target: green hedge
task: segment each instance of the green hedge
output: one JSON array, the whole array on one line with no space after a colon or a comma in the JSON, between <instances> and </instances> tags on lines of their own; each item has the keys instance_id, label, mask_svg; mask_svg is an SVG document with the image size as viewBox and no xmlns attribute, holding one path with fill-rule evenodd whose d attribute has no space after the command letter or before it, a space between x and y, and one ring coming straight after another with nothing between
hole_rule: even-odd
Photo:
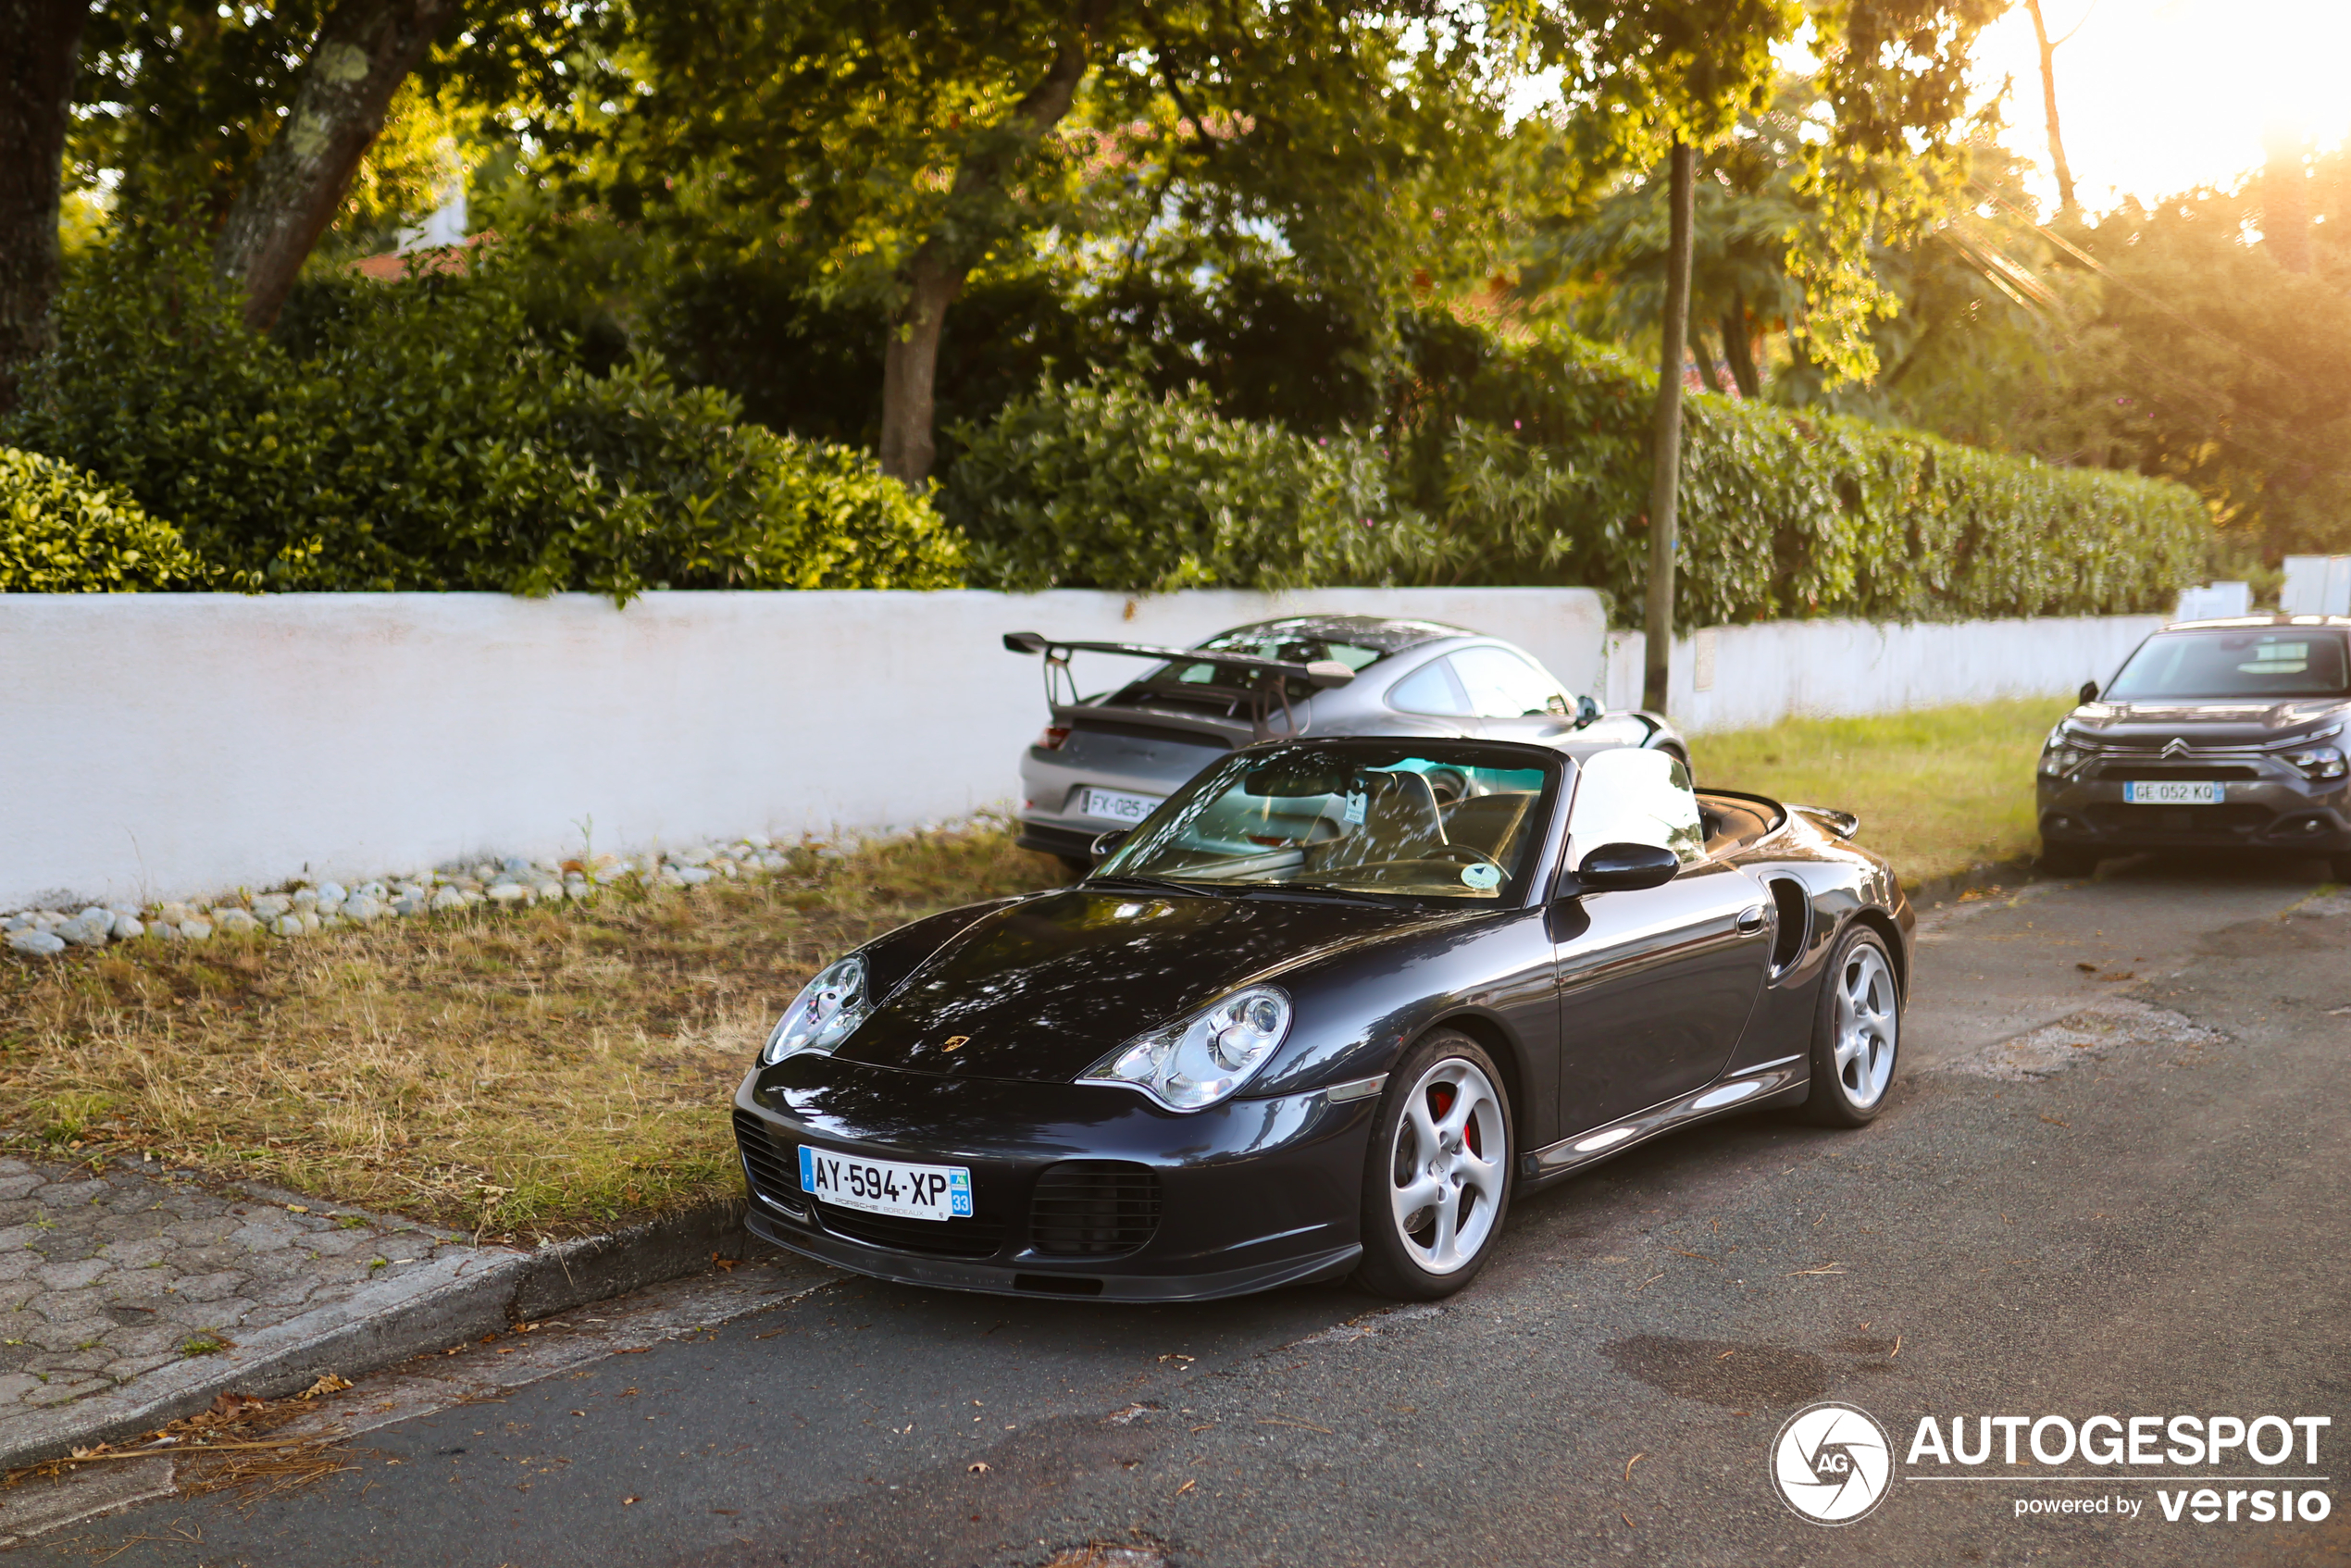
<instances>
[{"instance_id":1,"label":"green hedge","mask_svg":"<svg viewBox=\"0 0 2351 1568\"><path fill-rule=\"evenodd\" d=\"M2202 572L2213 529L2208 508L2187 487L2116 471L2056 467L1865 423L1698 393L1686 404L1675 620L1686 626L1833 616L1889 621L2160 612ZM1450 388L1428 392L1408 444L1412 490L1440 523L1447 549L1433 571L1465 582L1579 583L1611 591L1621 616L1638 624L1648 566L1648 428L1656 375L1585 343L1561 338L1511 346L1486 340L1475 366Z\"/></svg>"},{"instance_id":2,"label":"green hedge","mask_svg":"<svg viewBox=\"0 0 2351 1568\"><path fill-rule=\"evenodd\" d=\"M715 390L677 388L648 360L595 377L529 332L518 296L491 262L472 277L429 276L390 287L355 281L313 290L281 342L251 334L189 257L135 266L110 255L106 271L76 278L57 302L60 347L33 366L7 440L75 461L182 526L192 549L221 569L224 586L273 591L491 590L536 594L572 588L625 599L648 588L943 587L961 580L958 542L927 503L885 479L870 458L741 423L734 399Z\"/></svg>"},{"instance_id":3,"label":"green hedge","mask_svg":"<svg viewBox=\"0 0 2351 1568\"><path fill-rule=\"evenodd\" d=\"M155 518L69 464L35 453L0 446L0 592L118 591L201 587L209 575L172 526Z\"/></svg>"},{"instance_id":4,"label":"green hedge","mask_svg":"<svg viewBox=\"0 0 2351 1568\"><path fill-rule=\"evenodd\" d=\"M941 494L942 509L966 535L974 583L1016 591L1078 586L1151 593L1208 585L1265 589L1387 582L1418 572L1437 542L1424 522L1389 494L1389 465L1378 447L1350 435L1322 442L1217 414L1199 390L1157 396L1134 374L1120 369L1071 384L1047 378L985 424L958 426L952 435L963 449Z\"/></svg>"}]
</instances>

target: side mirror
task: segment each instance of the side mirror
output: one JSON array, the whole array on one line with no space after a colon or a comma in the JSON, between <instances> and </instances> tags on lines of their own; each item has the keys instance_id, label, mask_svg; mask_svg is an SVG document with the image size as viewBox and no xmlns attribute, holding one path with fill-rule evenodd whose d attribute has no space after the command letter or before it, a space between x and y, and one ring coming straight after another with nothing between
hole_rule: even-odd
<instances>
[{"instance_id":1,"label":"side mirror","mask_svg":"<svg viewBox=\"0 0 2351 1568\"><path fill-rule=\"evenodd\" d=\"M1673 878L1681 865L1673 851L1660 846L1623 842L1604 843L1587 853L1577 868L1575 877L1582 892L1636 890L1659 887Z\"/></svg>"},{"instance_id":2,"label":"side mirror","mask_svg":"<svg viewBox=\"0 0 2351 1568\"><path fill-rule=\"evenodd\" d=\"M2088 703L2097 700L2100 690L2098 683L2093 679L2083 683L2078 691L2079 703Z\"/></svg>"},{"instance_id":3,"label":"side mirror","mask_svg":"<svg viewBox=\"0 0 2351 1568\"><path fill-rule=\"evenodd\" d=\"M1002 645L1006 650L1017 653L1033 654L1044 652L1048 645L1047 640L1039 634L1032 631L1023 631L1002 634Z\"/></svg>"},{"instance_id":4,"label":"side mirror","mask_svg":"<svg viewBox=\"0 0 2351 1568\"><path fill-rule=\"evenodd\" d=\"M1125 841L1131 832L1130 828L1120 828L1106 831L1097 836L1090 844L1089 851L1093 862L1098 865L1106 859Z\"/></svg>"},{"instance_id":5,"label":"side mirror","mask_svg":"<svg viewBox=\"0 0 2351 1568\"><path fill-rule=\"evenodd\" d=\"M1596 721L1603 716L1602 705L1588 693L1577 697L1575 718L1577 727L1581 728Z\"/></svg>"}]
</instances>

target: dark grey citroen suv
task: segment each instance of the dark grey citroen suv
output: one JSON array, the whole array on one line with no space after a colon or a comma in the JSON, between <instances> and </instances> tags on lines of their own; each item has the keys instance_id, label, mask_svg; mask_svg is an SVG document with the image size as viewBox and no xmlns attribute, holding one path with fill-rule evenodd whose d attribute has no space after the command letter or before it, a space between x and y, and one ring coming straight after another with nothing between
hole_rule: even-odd
<instances>
[{"instance_id":1,"label":"dark grey citroen suv","mask_svg":"<svg viewBox=\"0 0 2351 1568\"><path fill-rule=\"evenodd\" d=\"M2175 624L2150 635L2104 689L2084 685L2082 704L2052 730L2040 755L2037 803L2045 867L2059 875L2084 875L2103 856L2158 847L2258 848L2329 858L2335 879L2351 881L2351 770L2346 765L2346 724L2351 724L2351 617L2275 615Z\"/></svg>"}]
</instances>

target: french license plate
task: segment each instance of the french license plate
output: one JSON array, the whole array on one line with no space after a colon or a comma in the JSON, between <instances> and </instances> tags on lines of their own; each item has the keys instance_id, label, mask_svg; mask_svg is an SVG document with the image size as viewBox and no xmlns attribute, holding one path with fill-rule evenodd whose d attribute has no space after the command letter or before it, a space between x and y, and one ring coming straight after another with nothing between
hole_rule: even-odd
<instances>
[{"instance_id":1,"label":"french license plate","mask_svg":"<svg viewBox=\"0 0 2351 1568\"><path fill-rule=\"evenodd\" d=\"M1161 804L1163 798L1089 787L1080 791L1079 814L1097 818L1129 825L1140 822Z\"/></svg>"},{"instance_id":2,"label":"french license plate","mask_svg":"<svg viewBox=\"0 0 2351 1568\"><path fill-rule=\"evenodd\" d=\"M938 1221L973 1217L972 1192L968 1168L877 1161L852 1155L835 1153L802 1145L799 1149L802 1190L837 1206L897 1217Z\"/></svg>"},{"instance_id":3,"label":"french license plate","mask_svg":"<svg viewBox=\"0 0 2351 1568\"><path fill-rule=\"evenodd\" d=\"M2169 805L2225 803L2225 784L2219 781L2131 781L2124 784L2125 803Z\"/></svg>"}]
</instances>

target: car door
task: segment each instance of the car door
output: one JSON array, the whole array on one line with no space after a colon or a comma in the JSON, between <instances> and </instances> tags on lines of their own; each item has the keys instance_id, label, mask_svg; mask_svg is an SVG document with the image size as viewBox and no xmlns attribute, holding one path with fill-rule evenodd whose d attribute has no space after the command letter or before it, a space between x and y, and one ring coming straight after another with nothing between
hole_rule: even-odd
<instances>
[{"instance_id":1,"label":"car door","mask_svg":"<svg viewBox=\"0 0 2351 1568\"><path fill-rule=\"evenodd\" d=\"M1672 849L1684 864L1672 880L1653 889L1590 893L1556 902L1549 913L1560 1009L1561 1126L1571 1133L1606 1125L1700 1088L1726 1066L1766 978L1770 945L1769 894L1739 865L1705 856L1698 805L1684 765L1663 753L1619 747L1593 753L1581 760L1570 810L1566 864L1571 867L1594 847L1610 842L1650 843Z\"/></svg>"}]
</instances>

